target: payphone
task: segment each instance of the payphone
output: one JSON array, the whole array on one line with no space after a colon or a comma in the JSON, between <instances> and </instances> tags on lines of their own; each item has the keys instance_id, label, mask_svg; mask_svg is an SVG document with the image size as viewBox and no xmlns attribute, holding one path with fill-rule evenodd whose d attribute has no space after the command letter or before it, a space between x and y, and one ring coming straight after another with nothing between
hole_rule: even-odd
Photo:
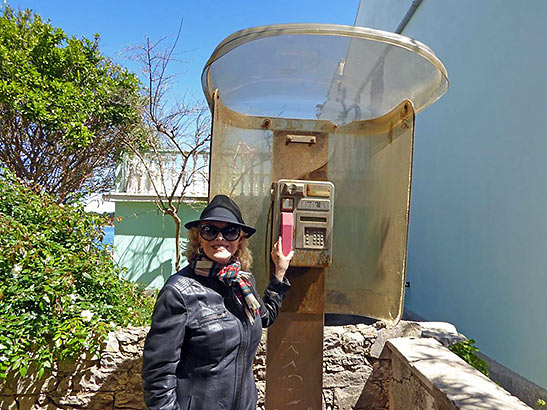
<instances>
[{"instance_id":1,"label":"payphone","mask_svg":"<svg viewBox=\"0 0 547 410\"><path fill-rule=\"evenodd\" d=\"M272 244L281 236L283 253L287 255L293 248L295 253L289 266L302 267L327 267L331 264L332 248L332 235L334 200L334 186L331 182L321 181L297 180L282 179L272 184L273 215L272 238Z\"/></svg>"},{"instance_id":2,"label":"payphone","mask_svg":"<svg viewBox=\"0 0 547 410\"><path fill-rule=\"evenodd\" d=\"M449 87L445 67L428 47L415 40L400 35L360 27L316 24L286 24L250 28L235 33L219 44L206 64L202 75L203 89L213 115L209 195L227 194L241 207L245 220L258 230L248 245L255 255L270 255L270 244L281 236L284 253L296 251L286 275L293 285L274 324L268 331L265 405L267 409L322 409L322 362L324 312L360 315L395 323L401 318L403 307L413 154L415 114L439 99ZM253 266L259 291L267 285L270 259L256 257ZM336 219L334 214L336 186Z\"/></svg>"}]
</instances>

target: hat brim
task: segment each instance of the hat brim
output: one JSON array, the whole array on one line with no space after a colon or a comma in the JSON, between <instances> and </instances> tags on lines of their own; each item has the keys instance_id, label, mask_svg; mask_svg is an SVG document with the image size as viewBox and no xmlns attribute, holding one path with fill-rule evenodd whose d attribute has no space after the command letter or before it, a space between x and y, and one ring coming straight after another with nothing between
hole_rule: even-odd
<instances>
[{"instance_id":1,"label":"hat brim","mask_svg":"<svg viewBox=\"0 0 547 410\"><path fill-rule=\"evenodd\" d=\"M225 218L221 216L217 216L213 217L205 217L205 218L188 222L183 226L187 229L197 228L201 222L212 221L219 222L223 222L239 226L245 233L247 238L251 237L256 231L256 229L250 226L243 224L237 222L229 218Z\"/></svg>"}]
</instances>

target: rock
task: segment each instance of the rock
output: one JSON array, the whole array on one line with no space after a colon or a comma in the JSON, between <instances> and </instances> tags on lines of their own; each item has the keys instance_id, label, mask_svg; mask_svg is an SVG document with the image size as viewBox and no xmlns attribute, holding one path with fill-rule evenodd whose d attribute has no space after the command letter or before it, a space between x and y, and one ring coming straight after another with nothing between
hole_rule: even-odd
<instances>
[{"instance_id":1,"label":"rock","mask_svg":"<svg viewBox=\"0 0 547 410\"><path fill-rule=\"evenodd\" d=\"M16 400L15 401L16 396L14 395L0 395L0 408L3 410L17 410L18 406Z\"/></svg>"},{"instance_id":2,"label":"rock","mask_svg":"<svg viewBox=\"0 0 547 410\"><path fill-rule=\"evenodd\" d=\"M382 327L378 325L381 329L378 333L378 335L370 350L370 355L375 358L379 358L382 351L387 340L394 338L405 337L421 337L421 326L417 322L401 321L394 327Z\"/></svg>"},{"instance_id":3,"label":"rock","mask_svg":"<svg viewBox=\"0 0 547 410\"><path fill-rule=\"evenodd\" d=\"M370 368L364 366L356 372L350 371L341 371L331 374L324 374L323 381L323 386L327 388L331 388L338 387L342 388L350 386L360 385L362 386L371 372Z\"/></svg>"},{"instance_id":4,"label":"rock","mask_svg":"<svg viewBox=\"0 0 547 410\"><path fill-rule=\"evenodd\" d=\"M324 350L323 357L328 359L334 357L338 358L346 354L343 349L341 345L334 348L325 348Z\"/></svg>"},{"instance_id":5,"label":"rock","mask_svg":"<svg viewBox=\"0 0 547 410\"><path fill-rule=\"evenodd\" d=\"M339 387L334 389L333 405L332 409L351 409L354 407L357 400L364 386L364 382L357 385L348 385L344 387Z\"/></svg>"},{"instance_id":6,"label":"rock","mask_svg":"<svg viewBox=\"0 0 547 410\"><path fill-rule=\"evenodd\" d=\"M114 407L116 409L139 409L146 410L147 408L145 404L142 391L122 391L115 394Z\"/></svg>"},{"instance_id":7,"label":"rock","mask_svg":"<svg viewBox=\"0 0 547 410\"><path fill-rule=\"evenodd\" d=\"M68 375L70 376L59 377L56 392L65 392L72 388L72 381L73 375Z\"/></svg>"},{"instance_id":8,"label":"rock","mask_svg":"<svg viewBox=\"0 0 547 410\"><path fill-rule=\"evenodd\" d=\"M129 369L134 365L135 359L126 357L119 354L116 354L112 352L106 352L102 355L100 363L100 367L104 369L110 369L111 372L117 369Z\"/></svg>"},{"instance_id":9,"label":"rock","mask_svg":"<svg viewBox=\"0 0 547 410\"><path fill-rule=\"evenodd\" d=\"M138 342L139 340L139 335L134 333L123 330L115 332L115 336L118 341L123 345L126 344L133 344Z\"/></svg>"},{"instance_id":10,"label":"rock","mask_svg":"<svg viewBox=\"0 0 547 410\"><path fill-rule=\"evenodd\" d=\"M467 339L465 336L457 331L455 326L449 323L445 322L419 322L420 326L422 329L422 337L427 338L432 338L440 342L443 346L448 347L456 343Z\"/></svg>"},{"instance_id":11,"label":"rock","mask_svg":"<svg viewBox=\"0 0 547 410\"><path fill-rule=\"evenodd\" d=\"M73 380L73 390L77 391L86 392L100 391L107 392L113 392L124 389L128 382L128 374L126 370L118 369L114 371L106 372L99 368L94 368L83 374L75 376Z\"/></svg>"},{"instance_id":12,"label":"rock","mask_svg":"<svg viewBox=\"0 0 547 410\"><path fill-rule=\"evenodd\" d=\"M358 350L363 350L364 342L364 336L359 333L355 332L348 331L343 334L342 339L342 345L345 352L352 352Z\"/></svg>"},{"instance_id":13,"label":"rock","mask_svg":"<svg viewBox=\"0 0 547 410\"><path fill-rule=\"evenodd\" d=\"M17 409L20 410L31 410L36 407L35 406L37 403L38 399L38 395L19 395L17 398L18 405Z\"/></svg>"},{"instance_id":14,"label":"rock","mask_svg":"<svg viewBox=\"0 0 547 410\"><path fill-rule=\"evenodd\" d=\"M121 344L120 348L123 353L126 353L132 355L137 355L140 351L139 346L135 344Z\"/></svg>"},{"instance_id":15,"label":"rock","mask_svg":"<svg viewBox=\"0 0 547 410\"><path fill-rule=\"evenodd\" d=\"M109 332L107 342L105 347L104 350L108 352L119 352L119 344L118 340L113 332Z\"/></svg>"},{"instance_id":16,"label":"rock","mask_svg":"<svg viewBox=\"0 0 547 410\"><path fill-rule=\"evenodd\" d=\"M323 392L323 407L322 405L323 410L334 410L332 404L334 401L334 391L329 389L324 389Z\"/></svg>"},{"instance_id":17,"label":"rock","mask_svg":"<svg viewBox=\"0 0 547 410\"><path fill-rule=\"evenodd\" d=\"M139 366L137 371L129 372L128 377L128 379L126 389L129 390L133 389L134 390L142 391L142 383L143 383L141 374L140 370L140 366Z\"/></svg>"},{"instance_id":18,"label":"rock","mask_svg":"<svg viewBox=\"0 0 547 410\"><path fill-rule=\"evenodd\" d=\"M67 360L65 360L57 364L56 372L62 377L63 376L72 375L78 373L82 373L92 368L100 366L99 358L97 355L83 354L79 358Z\"/></svg>"},{"instance_id":19,"label":"rock","mask_svg":"<svg viewBox=\"0 0 547 410\"><path fill-rule=\"evenodd\" d=\"M84 408L88 410L102 410L113 409L114 403L114 395L111 393L73 393L73 394L60 397L51 397L54 402L56 403L59 408L71 407L78 408Z\"/></svg>"}]
</instances>

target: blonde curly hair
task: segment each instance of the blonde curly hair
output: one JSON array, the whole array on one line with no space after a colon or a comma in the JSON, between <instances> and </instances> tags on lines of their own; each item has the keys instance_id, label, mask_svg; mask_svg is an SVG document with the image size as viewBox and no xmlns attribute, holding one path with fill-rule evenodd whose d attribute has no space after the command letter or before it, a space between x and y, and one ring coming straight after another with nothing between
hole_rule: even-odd
<instances>
[{"instance_id":1,"label":"blonde curly hair","mask_svg":"<svg viewBox=\"0 0 547 410\"><path fill-rule=\"evenodd\" d=\"M242 236L240 237L238 249L234 255L241 265L241 269L244 271L250 271L253 259L252 254L248 246L248 239L244 237L242 231ZM199 242L199 227L195 227L187 230L187 242L185 246L184 255L189 261L195 256L199 254L200 245Z\"/></svg>"}]
</instances>

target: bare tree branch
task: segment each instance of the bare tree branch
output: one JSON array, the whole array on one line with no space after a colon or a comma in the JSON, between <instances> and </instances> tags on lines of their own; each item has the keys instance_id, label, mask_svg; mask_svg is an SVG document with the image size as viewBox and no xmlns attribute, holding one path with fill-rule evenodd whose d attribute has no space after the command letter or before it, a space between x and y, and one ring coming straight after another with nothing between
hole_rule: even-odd
<instances>
[{"instance_id":1,"label":"bare tree branch","mask_svg":"<svg viewBox=\"0 0 547 410\"><path fill-rule=\"evenodd\" d=\"M189 103L184 100L179 101L172 97L171 88L179 74L171 72L173 62L177 61L175 53L182 31L183 20L181 20L175 39L167 47L162 48L165 38L155 42L147 37L143 44L129 49L129 58L140 63L145 81L147 103L143 115L148 133L148 145L143 149L130 134L125 137L125 143L144 170L156 196L156 206L163 215L169 215L175 224L176 238L176 248L175 267L179 270L181 259L181 238L182 222L178 214L179 210L196 175L203 176L205 165L201 163L204 152L208 154L210 139L210 120L206 104L201 102ZM174 156L174 160L167 161L167 155ZM172 172L176 166L175 177ZM157 172L151 171L154 166Z\"/></svg>"}]
</instances>

